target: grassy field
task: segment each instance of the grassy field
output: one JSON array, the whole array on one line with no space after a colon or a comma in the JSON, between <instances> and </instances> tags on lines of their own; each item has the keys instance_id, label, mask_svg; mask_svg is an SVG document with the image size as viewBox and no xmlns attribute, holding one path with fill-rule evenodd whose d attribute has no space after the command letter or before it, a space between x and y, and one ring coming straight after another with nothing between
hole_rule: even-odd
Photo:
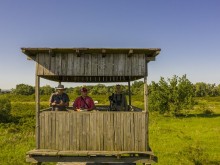
<instances>
[{"instance_id":1,"label":"grassy field","mask_svg":"<svg viewBox=\"0 0 220 165\"><path fill-rule=\"evenodd\" d=\"M197 104L193 110L185 117L168 117L159 115L155 113L150 113L150 145L155 154L158 158L158 164L165 165L169 165L184 164L188 165L193 164L211 164L215 165L220 164L220 97L216 97L212 98L196 98ZM0 123L0 165L21 165L25 164L25 153L35 147L34 134L34 126L35 122L34 115L35 114L34 107L35 105L33 101L23 102L14 101L12 104L12 114L13 122L9 123ZM142 108L143 104L139 99L134 97L133 102L134 105ZM42 102L41 108L47 107L47 102ZM95 100L99 100L98 96ZM206 113L208 112L214 112L212 113Z\"/></svg>"}]
</instances>

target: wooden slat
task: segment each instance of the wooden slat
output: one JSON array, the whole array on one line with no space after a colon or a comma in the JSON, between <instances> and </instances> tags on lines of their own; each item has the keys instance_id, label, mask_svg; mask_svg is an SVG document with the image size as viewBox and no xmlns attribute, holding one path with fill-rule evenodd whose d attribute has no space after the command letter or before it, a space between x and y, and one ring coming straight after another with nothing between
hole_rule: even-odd
<instances>
[{"instance_id":1,"label":"wooden slat","mask_svg":"<svg viewBox=\"0 0 220 165\"><path fill-rule=\"evenodd\" d=\"M98 75L100 76L104 76L106 71L105 70L105 62L106 58L102 56L104 55L100 54L97 54L98 62Z\"/></svg>"},{"instance_id":2,"label":"wooden slat","mask_svg":"<svg viewBox=\"0 0 220 165\"><path fill-rule=\"evenodd\" d=\"M92 75L97 76L98 74L98 55L94 54L96 55L92 55Z\"/></svg>"},{"instance_id":3,"label":"wooden slat","mask_svg":"<svg viewBox=\"0 0 220 165\"><path fill-rule=\"evenodd\" d=\"M61 65L61 75L67 75L67 69L69 69L68 64L68 54L62 54L61 59L62 60Z\"/></svg>"},{"instance_id":4,"label":"wooden slat","mask_svg":"<svg viewBox=\"0 0 220 165\"><path fill-rule=\"evenodd\" d=\"M62 63L62 55L60 54L56 54L55 59L55 74L57 75L61 75Z\"/></svg>"},{"instance_id":5,"label":"wooden slat","mask_svg":"<svg viewBox=\"0 0 220 165\"><path fill-rule=\"evenodd\" d=\"M111 76L113 72L113 56L115 55L111 54L105 57L106 62L105 69L105 75L107 76Z\"/></svg>"},{"instance_id":6,"label":"wooden slat","mask_svg":"<svg viewBox=\"0 0 220 165\"><path fill-rule=\"evenodd\" d=\"M67 56L67 64L66 62L67 66L67 75L69 76L73 75L73 70L74 66L73 59L73 54L72 53L68 53Z\"/></svg>"},{"instance_id":7,"label":"wooden slat","mask_svg":"<svg viewBox=\"0 0 220 165\"><path fill-rule=\"evenodd\" d=\"M44 54L39 54L37 55L38 65L38 75L43 75L44 73L44 69L43 65L44 61Z\"/></svg>"},{"instance_id":8,"label":"wooden slat","mask_svg":"<svg viewBox=\"0 0 220 165\"><path fill-rule=\"evenodd\" d=\"M91 54L87 54L86 56L85 54L84 65L85 63L84 68L85 72L85 76L91 76L92 74L91 70L92 72L92 59ZM86 80L89 81L89 80L90 79Z\"/></svg>"},{"instance_id":9,"label":"wooden slat","mask_svg":"<svg viewBox=\"0 0 220 165\"><path fill-rule=\"evenodd\" d=\"M118 75L120 76L124 76L125 70L124 72L125 68L125 55L124 54L120 54L118 57L118 67L117 65L118 69Z\"/></svg>"},{"instance_id":10,"label":"wooden slat","mask_svg":"<svg viewBox=\"0 0 220 165\"><path fill-rule=\"evenodd\" d=\"M40 148L43 149L71 150L80 151L84 150L91 151L147 151L148 143L147 121L147 117L146 113L140 112L73 112L63 112L59 111L57 112L45 111L40 113Z\"/></svg>"}]
</instances>

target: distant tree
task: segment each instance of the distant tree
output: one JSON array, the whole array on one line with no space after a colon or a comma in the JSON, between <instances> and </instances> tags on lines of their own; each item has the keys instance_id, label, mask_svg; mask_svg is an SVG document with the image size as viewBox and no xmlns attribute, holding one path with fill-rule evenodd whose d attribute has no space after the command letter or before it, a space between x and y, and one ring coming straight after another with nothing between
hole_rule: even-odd
<instances>
[{"instance_id":1,"label":"distant tree","mask_svg":"<svg viewBox=\"0 0 220 165\"><path fill-rule=\"evenodd\" d=\"M7 98L5 98L1 97L0 100L0 122L6 122L8 121L10 117L11 107L11 103L9 99Z\"/></svg>"},{"instance_id":2,"label":"distant tree","mask_svg":"<svg viewBox=\"0 0 220 165\"><path fill-rule=\"evenodd\" d=\"M214 84L207 84L203 82L199 82L194 85L195 91L195 96L198 97L213 96L219 96L220 94L219 86L217 86Z\"/></svg>"},{"instance_id":3,"label":"distant tree","mask_svg":"<svg viewBox=\"0 0 220 165\"><path fill-rule=\"evenodd\" d=\"M45 95L50 95L50 94L55 92L55 89L50 86L51 85L45 85L47 86L40 87L40 94Z\"/></svg>"},{"instance_id":4,"label":"distant tree","mask_svg":"<svg viewBox=\"0 0 220 165\"><path fill-rule=\"evenodd\" d=\"M179 78L179 77L175 75L172 79L168 78L167 82L162 76L158 83L152 82L149 86L149 109L152 111L158 111L163 114L166 114L177 115L181 113L181 110L188 109L192 108L194 104L193 95L194 97L194 87L192 83L186 78L186 75L183 75L183 76Z\"/></svg>"},{"instance_id":5,"label":"distant tree","mask_svg":"<svg viewBox=\"0 0 220 165\"><path fill-rule=\"evenodd\" d=\"M132 94L136 94L135 95L139 94L143 94L143 90L144 82L142 81L134 81L134 82L131 87L131 90Z\"/></svg>"},{"instance_id":6,"label":"distant tree","mask_svg":"<svg viewBox=\"0 0 220 165\"><path fill-rule=\"evenodd\" d=\"M16 89L13 90L14 95L15 94L26 95L30 95L34 94L35 91L33 86L28 85L24 84L18 84L17 86L16 84Z\"/></svg>"}]
</instances>

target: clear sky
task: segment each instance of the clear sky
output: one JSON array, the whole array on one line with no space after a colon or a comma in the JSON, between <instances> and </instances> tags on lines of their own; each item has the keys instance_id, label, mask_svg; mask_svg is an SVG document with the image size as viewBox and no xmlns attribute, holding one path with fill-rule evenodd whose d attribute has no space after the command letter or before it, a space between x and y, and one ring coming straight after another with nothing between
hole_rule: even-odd
<instances>
[{"instance_id":1,"label":"clear sky","mask_svg":"<svg viewBox=\"0 0 220 165\"><path fill-rule=\"evenodd\" d=\"M149 73L148 82L155 81L157 82L161 77L170 78L174 75L181 76L186 74L188 79L194 83L198 82L213 83L219 84L220 80L220 0L18 0L0 0L0 89L7 89L15 88L16 84L25 84L34 85L35 81L35 65L33 61L26 60L26 56L21 53L20 47L91 47L128 48L162 48L161 52L154 62L150 62L148 66ZM47 84L54 86L52 82L42 80L41 85ZM66 84L72 87L73 84Z\"/></svg>"}]
</instances>

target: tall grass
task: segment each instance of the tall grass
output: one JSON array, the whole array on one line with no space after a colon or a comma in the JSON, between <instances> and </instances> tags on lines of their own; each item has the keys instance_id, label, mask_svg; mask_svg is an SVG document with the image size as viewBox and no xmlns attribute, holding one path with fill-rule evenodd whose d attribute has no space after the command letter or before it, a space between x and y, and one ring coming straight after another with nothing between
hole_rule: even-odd
<instances>
[{"instance_id":1,"label":"tall grass","mask_svg":"<svg viewBox=\"0 0 220 165\"><path fill-rule=\"evenodd\" d=\"M184 164L188 165L192 164L211 164L215 165L220 164L220 97L214 98L196 98L197 104L187 117L168 117L162 116L156 113L150 113L149 132L151 148L158 158L158 165L169 165ZM12 117L10 123L0 123L0 165L18 165L29 164L25 162L25 156L26 152L35 148L34 132L35 122L35 104L33 99L24 98L30 101L19 101L16 99L12 99L12 108L11 113ZM143 99L138 96L132 97L132 104L143 109ZM98 100L100 104L109 104L108 96L94 96L93 99ZM207 107L215 113L212 114L203 114L200 108ZM45 96L45 101L41 102L41 108L45 108L49 106L47 100L49 96Z\"/></svg>"}]
</instances>

